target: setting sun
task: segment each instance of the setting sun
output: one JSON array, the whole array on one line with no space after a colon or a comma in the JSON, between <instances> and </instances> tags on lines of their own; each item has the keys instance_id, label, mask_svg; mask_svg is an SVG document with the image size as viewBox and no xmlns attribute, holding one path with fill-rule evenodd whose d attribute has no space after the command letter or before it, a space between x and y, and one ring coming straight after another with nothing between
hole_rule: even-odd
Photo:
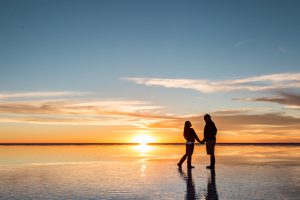
<instances>
[{"instance_id":1,"label":"setting sun","mask_svg":"<svg viewBox=\"0 0 300 200\"><path fill-rule=\"evenodd\" d=\"M141 145L146 145L147 143L151 143L155 142L155 139L152 137L148 135L144 134L140 135L138 135L134 137L132 141L135 143L139 143Z\"/></svg>"}]
</instances>

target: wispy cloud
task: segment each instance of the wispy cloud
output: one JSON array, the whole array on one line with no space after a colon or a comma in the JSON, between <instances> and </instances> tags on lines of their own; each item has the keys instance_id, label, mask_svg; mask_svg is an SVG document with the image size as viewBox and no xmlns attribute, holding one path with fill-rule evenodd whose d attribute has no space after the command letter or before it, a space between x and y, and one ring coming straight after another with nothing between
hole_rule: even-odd
<instances>
[{"instance_id":1,"label":"wispy cloud","mask_svg":"<svg viewBox=\"0 0 300 200\"><path fill-rule=\"evenodd\" d=\"M255 108L241 108L227 109L223 109L211 112L215 115L220 116L229 115L246 114L262 114L267 112L268 111L272 110L272 108L266 107L259 107Z\"/></svg>"},{"instance_id":2,"label":"wispy cloud","mask_svg":"<svg viewBox=\"0 0 300 200\"><path fill-rule=\"evenodd\" d=\"M89 94L91 93L83 92L65 91L56 91L54 92L16 92L4 92L0 93L0 99L17 98L29 98L46 97L60 97L73 96L77 96Z\"/></svg>"},{"instance_id":3,"label":"wispy cloud","mask_svg":"<svg viewBox=\"0 0 300 200\"><path fill-rule=\"evenodd\" d=\"M168 88L180 88L196 90L204 93L223 92L235 91L240 90L257 91L270 90L292 88L300 88L300 73L281 73L277 74L273 74L260 76L256 76L245 78L239 79L217 80L195 79L163 79L159 78L137 77L126 77L121 79L130 81L138 84L142 84L148 86L160 86Z\"/></svg>"},{"instance_id":4,"label":"wispy cloud","mask_svg":"<svg viewBox=\"0 0 300 200\"><path fill-rule=\"evenodd\" d=\"M87 99L73 100L70 99L66 100L46 100L24 101L10 101L0 102L0 121L5 122L22 122L54 124L80 124L115 125L145 126L147 124L172 118L174 117L161 114L162 107L154 105L150 102L124 99L103 99L85 100Z\"/></svg>"},{"instance_id":5,"label":"wispy cloud","mask_svg":"<svg viewBox=\"0 0 300 200\"><path fill-rule=\"evenodd\" d=\"M108 127L113 127L119 131L124 130L131 131L137 128L151 130L155 130L162 136L165 134L176 133L176 139L181 134L184 122L186 120L191 120L196 131L201 133L203 129L203 115L168 115L163 113L159 110L154 109L151 104L147 110L144 104L136 105L137 107L132 110L133 102L124 102L125 106L116 104L104 108L98 105L89 107L74 106L74 104L57 103L51 109L41 106L39 111L35 108L36 104L31 107L18 104L14 107L10 106L10 110L1 110L0 118L0 122L24 123L37 124L62 125L74 125L78 126L82 125ZM219 141L225 142L227 141L231 142L240 141L248 142L259 141L277 141L281 142L286 141L300 141L299 133L300 129L300 118L284 115L280 113L258 114L254 114L248 109L241 109L241 111L235 110L222 110L211 113L213 119L216 123L218 128L218 135ZM127 104L130 104L130 108L127 108ZM110 133L109 128L106 132ZM116 102L110 101L112 104ZM143 107L139 110L139 106ZM172 141L172 138L167 139Z\"/></svg>"},{"instance_id":6,"label":"wispy cloud","mask_svg":"<svg viewBox=\"0 0 300 200\"><path fill-rule=\"evenodd\" d=\"M169 114L164 112L164 108L147 101L134 100L130 99L87 99L83 98L77 99L68 99L64 100L58 99L47 100L39 99L22 101L9 99L5 101L0 102L0 122L3 123L25 123L40 124L63 125L95 125L103 127L108 126L119 131L128 131L138 129L144 129L155 130L161 135L173 133L181 135L184 122L186 120L192 121L194 128L198 132L203 130L203 114L197 114L184 115L176 114ZM233 142L236 141L267 141L289 141L291 138L295 141L300 141L298 134L300 130L300 118L289 116L283 113L272 113L262 114L268 111L268 108L236 108L237 109L222 109L211 112L213 119L216 123L219 131L218 135L222 142L227 141ZM291 97L287 93L286 98ZM263 109L265 112L259 112ZM178 138L178 135L173 135Z\"/></svg>"},{"instance_id":7,"label":"wispy cloud","mask_svg":"<svg viewBox=\"0 0 300 200\"><path fill-rule=\"evenodd\" d=\"M0 117L0 122L8 122L23 123L38 124L61 125L86 125L109 126L121 126L136 127L145 128L150 124L155 123L162 120L153 119L149 118L142 118L127 116L125 118L125 115L121 116L105 115L107 116L99 115L43 115L17 115L15 114L10 116Z\"/></svg>"},{"instance_id":8,"label":"wispy cloud","mask_svg":"<svg viewBox=\"0 0 300 200\"><path fill-rule=\"evenodd\" d=\"M278 46L277 49L278 51L283 53L287 53L288 50L285 48L281 46Z\"/></svg>"},{"instance_id":9,"label":"wispy cloud","mask_svg":"<svg viewBox=\"0 0 300 200\"><path fill-rule=\"evenodd\" d=\"M162 107L152 105L148 102L139 101L131 100L91 100L82 102L73 100L59 101L55 100L51 101L49 100L47 101L26 101L4 102L0 102L0 112L5 113L16 113L39 114L90 114L113 113L129 113L133 112L140 113L146 112L150 110L154 111Z\"/></svg>"},{"instance_id":10,"label":"wispy cloud","mask_svg":"<svg viewBox=\"0 0 300 200\"><path fill-rule=\"evenodd\" d=\"M287 105L289 106L285 106L285 108L295 110L300 110L300 106L290 105L292 106Z\"/></svg>"},{"instance_id":11,"label":"wispy cloud","mask_svg":"<svg viewBox=\"0 0 300 200\"><path fill-rule=\"evenodd\" d=\"M290 106L291 109L293 105L294 106L300 106L300 95L291 93L281 92L280 91L280 96L274 97L268 97L250 98L245 98L233 99L235 100L244 101L248 101L267 102L276 103L284 105Z\"/></svg>"},{"instance_id":12,"label":"wispy cloud","mask_svg":"<svg viewBox=\"0 0 300 200\"><path fill-rule=\"evenodd\" d=\"M91 125L117 126L122 125L144 127L148 124L173 118L175 117L162 114L162 106L153 105L151 102L145 101L117 98L111 99L105 98L107 99L88 98L81 95L91 94L91 93L84 92L60 91L58 92L30 92L16 93L12 92L6 93L0 93L0 122L16 122L52 124Z\"/></svg>"},{"instance_id":13,"label":"wispy cloud","mask_svg":"<svg viewBox=\"0 0 300 200\"><path fill-rule=\"evenodd\" d=\"M240 47L246 44L250 43L254 41L253 39L246 39L248 40L243 40L239 41L233 45L236 47Z\"/></svg>"},{"instance_id":14,"label":"wispy cloud","mask_svg":"<svg viewBox=\"0 0 300 200\"><path fill-rule=\"evenodd\" d=\"M277 142L300 142L300 138L299 134L300 130L300 118L285 115L281 113L256 114L235 113L227 114L215 112L216 113L212 113L212 119L216 124L218 128L218 135L219 141L226 142L264 142L268 141ZM174 127L178 127L178 130L181 130L184 122L184 120L190 120L192 123L194 128L201 138L203 127L203 115L195 115L188 118L178 118L162 122L159 121L150 125L150 127L162 127L167 128Z\"/></svg>"},{"instance_id":15,"label":"wispy cloud","mask_svg":"<svg viewBox=\"0 0 300 200\"><path fill-rule=\"evenodd\" d=\"M286 127L295 126L299 126L300 130L300 118L285 115L281 113L254 114L246 114L240 113L229 115L222 115L224 114L218 115L212 112L212 117L214 121L218 124L221 130L241 130L246 128L244 127L253 126L277 127L279 126ZM169 125L174 127L178 126L182 126L184 121L182 117L179 117L169 120ZM191 121L197 126L202 123L203 119L203 115L195 115L186 119ZM176 124L180 122L180 125ZM163 121L162 123L166 125Z\"/></svg>"}]
</instances>

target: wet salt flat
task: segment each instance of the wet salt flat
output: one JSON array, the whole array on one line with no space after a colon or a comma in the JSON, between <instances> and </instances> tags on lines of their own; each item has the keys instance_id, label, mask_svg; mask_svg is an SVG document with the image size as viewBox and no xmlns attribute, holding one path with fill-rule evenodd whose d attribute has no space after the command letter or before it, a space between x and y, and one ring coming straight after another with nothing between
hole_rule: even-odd
<instances>
[{"instance_id":1,"label":"wet salt flat","mask_svg":"<svg viewBox=\"0 0 300 200\"><path fill-rule=\"evenodd\" d=\"M0 199L300 199L300 146L294 145L277 145L273 146L267 145L221 145L217 146L216 157L217 162L215 172L208 170L204 167L209 163L209 157L205 155L204 146L196 146L193 159L194 169L187 171L185 163L181 171L175 166L185 150L183 145L157 145L145 146L123 145L101 145L97 146L0 146Z\"/></svg>"}]
</instances>

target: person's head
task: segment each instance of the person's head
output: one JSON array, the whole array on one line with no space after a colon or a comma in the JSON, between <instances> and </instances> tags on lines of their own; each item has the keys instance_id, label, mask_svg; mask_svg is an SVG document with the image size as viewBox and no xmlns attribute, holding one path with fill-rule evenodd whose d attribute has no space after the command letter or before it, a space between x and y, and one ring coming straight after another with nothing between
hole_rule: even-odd
<instances>
[{"instance_id":1,"label":"person's head","mask_svg":"<svg viewBox=\"0 0 300 200\"><path fill-rule=\"evenodd\" d=\"M191 127L192 125L190 121L186 121L184 127L184 129L187 129Z\"/></svg>"},{"instance_id":2,"label":"person's head","mask_svg":"<svg viewBox=\"0 0 300 200\"><path fill-rule=\"evenodd\" d=\"M190 121L186 121L184 127L184 135L186 136L190 131L190 129L192 125Z\"/></svg>"},{"instance_id":3,"label":"person's head","mask_svg":"<svg viewBox=\"0 0 300 200\"><path fill-rule=\"evenodd\" d=\"M209 114L205 114L204 117L205 122L206 122L211 120L211 116Z\"/></svg>"}]
</instances>

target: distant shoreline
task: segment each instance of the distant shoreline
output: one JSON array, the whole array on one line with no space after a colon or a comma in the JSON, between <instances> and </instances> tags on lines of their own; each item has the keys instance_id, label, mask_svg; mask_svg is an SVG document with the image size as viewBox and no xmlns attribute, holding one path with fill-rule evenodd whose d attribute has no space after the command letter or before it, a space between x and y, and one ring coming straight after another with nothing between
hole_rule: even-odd
<instances>
[{"instance_id":1,"label":"distant shoreline","mask_svg":"<svg viewBox=\"0 0 300 200\"><path fill-rule=\"evenodd\" d=\"M111 145L139 145L139 143L0 143L0 146L92 146ZM217 145L226 146L241 145L246 146L250 145L261 146L275 146L273 145L280 146L300 146L300 143L217 143ZM182 145L185 143L149 143L146 145Z\"/></svg>"}]
</instances>

